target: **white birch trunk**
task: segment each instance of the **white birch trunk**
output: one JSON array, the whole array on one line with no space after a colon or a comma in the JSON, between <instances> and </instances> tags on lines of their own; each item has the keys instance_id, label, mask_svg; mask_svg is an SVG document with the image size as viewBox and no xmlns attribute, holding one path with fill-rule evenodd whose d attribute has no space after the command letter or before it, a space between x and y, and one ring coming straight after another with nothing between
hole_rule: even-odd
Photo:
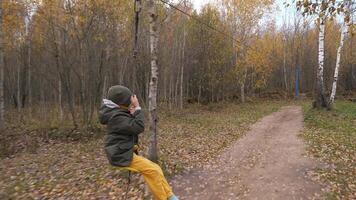
<instances>
[{"instance_id":1,"label":"white birch trunk","mask_svg":"<svg viewBox=\"0 0 356 200\"><path fill-rule=\"evenodd\" d=\"M348 32L348 27L346 26L342 26L342 30L340 39L340 43L337 52L337 57L336 64L335 68L333 81L331 94L330 97L329 103L331 106L334 102L336 93L338 77L340 65L341 59L341 52L344 45L344 43L346 36Z\"/></svg>"},{"instance_id":2,"label":"white birch trunk","mask_svg":"<svg viewBox=\"0 0 356 200\"><path fill-rule=\"evenodd\" d=\"M158 16L156 11L155 0L150 0L146 3L148 3L149 24L150 30L149 29L150 37L150 42L151 64L151 76L149 94L149 113L150 125L151 139L151 143L149 151L149 157L151 161L158 162L157 141L157 97L158 75L158 66L157 59L158 61L157 53L158 39L157 18Z\"/></svg>"},{"instance_id":3,"label":"white birch trunk","mask_svg":"<svg viewBox=\"0 0 356 200\"><path fill-rule=\"evenodd\" d=\"M341 30L340 43L337 52L337 57L335 69L334 73L334 77L333 82L332 89L329 101L329 106L331 106L334 104L337 87L337 84L339 71L341 59L341 54L344 44L346 38L348 33L349 27L348 28L349 22L347 21L345 21L341 28L342 32ZM349 1L345 1L345 11L346 15L349 15L350 2Z\"/></svg>"},{"instance_id":4,"label":"white birch trunk","mask_svg":"<svg viewBox=\"0 0 356 200\"><path fill-rule=\"evenodd\" d=\"M326 101L324 91L324 81L323 77L324 67L324 50L325 30L325 24L326 20L325 18L321 18L320 20L319 31L319 39L318 60L317 79L316 97L315 106L319 108L322 107L326 107Z\"/></svg>"},{"instance_id":5,"label":"white birch trunk","mask_svg":"<svg viewBox=\"0 0 356 200\"><path fill-rule=\"evenodd\" d=\"M4 101L4 56L3 37L3 11L2 6L3 2L4 1L0 0L0 130L4 128L5 127L4 123L5 124L4 120L5 120L4 114L5 110Z\"/></svg>"}]
</instances>

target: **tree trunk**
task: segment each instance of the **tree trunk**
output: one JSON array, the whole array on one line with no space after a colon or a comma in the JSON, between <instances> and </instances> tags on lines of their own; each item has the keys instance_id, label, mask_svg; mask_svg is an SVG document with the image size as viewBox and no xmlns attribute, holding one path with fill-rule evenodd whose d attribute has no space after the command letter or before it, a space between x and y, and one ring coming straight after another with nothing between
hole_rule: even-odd
<instances>
[{"instance_id":1,"label":"tree trunk","mask_svg":"<svg viewBox=\"0 0 356 200\"><path fill-rule=\"evenodd\" d=\"M167 76L168 78L167 73L167 69L166 67L164 71L163 74L164 72L163 81L163 96L165 97L163 97L165 105L167 105L167 88L168 90L167 81Z\"/></svg>"},{"instance_id":2,"label":"tree trunk","mask_svg":"<svg viewBox=\"0 0 356 200\"><path fill-rule=\"evenodd\" d=\"M202 90L201 81L199 81L198 95L198 104L200 104L201 100L201 96Z\"/></svg>"},{"instance_id":3,"label":"tree trunk","mask_svg":"<svg viewBox=\"0 0 356 200\"><path fill-rule=\"evenodd\" d=\"M240 90L241 88L241 103L245 103L245 84L244 81L241 85Z\"/></svg>"},{"instance_id":4,"label":"tree trunk","mask_svg":"<svg viewBox=\"0 0 356 200\"><path fill-rule=\"evenodd\" d=\"M3 37L3 10L2 8L3 2L4 1L0 0L0 130L1 130L5 127L4 116L5 109L4 102L4 56Z\"/></svg>"},{"instance_id":5,"label":"tree trunk","mask_svg":"<svg viewBox=\"0 0 356 200\"><path fill-rule=\"evenodd\" d=\"M21 110L21 80L20 82L21 78L21 68L20 66L22 65L18 64L17 71L17 93L16 97L17 105L17 111L20 112Z\"/></svg>"},{"instance_id":6,"label":"tree trunk","mask_svg":"<svg viewBox=\"0 0 356 200\"><path fill-rule=\"evenodd\" d=\"M32 79L31 62L31 43L29 40L28 45L28 53L27 58L28 70L28 78L27 82L28 81L27 85L28 91L28 106L31 110L32 102L32 85L31 87ZM30 113L31 115L31 112Z\"/></svg>"},{"instance_id":7,"label":"tree trunk","mask_svg":"<svg viewBox=\"0 0 356 200\"><path fill-rule=\"evenodd\" d=\"M326 19L325 18L321 18L323 19L320 19L319 32L319 38L318 63L319 65L317 71L317 79L316 94L315 98L314 107L319 108L326 107L327 105L326 99L324 91L325 91L324 87L323 71L324 73L324 50L325 30L325 23Z\"/></svg>"},{"instance_id":8,"label":"tree trunk","mask_svg":"<svg viewBox=\"0 0 356 200\"><path fill-rule=\"evenodd\" d=\"M59 76L58 85L58 95L59 111L59 117L60 121L62 121L64 116L63 102L62 97L62 82L60 77Z\"/></svg>"},{"instance_id":9,"label":"tree trunk","mask_svg":"<svg viewBox=\"0 0 356 200\"><path fill-rule=\"evenodd\" d=\"M186 37L187 33L186 32L186 20L183 20L183 39L182 54L181 65L180 88L180 109L183 109L183 104L184 104L183 100L184 90L183 92L184 86L184 73L185 59L185 55ZM184 0L184 6L186 9L186 0Z\"/></svg>"},{"instance_id":10,"label":"tree trunk","mask_svg":"<svg viewBox=\"0 0 356 200\"><path fill-rule=\"evenodd\" d=\"M148 3L149 22L150 30L149 29L150 37L150 42L151 64L151 75L149 95L149 113L150 125L151 139L151 143L149 151L149 156L150 160L156 162L158 161L157 142L157 96L158 74L158 62L157 64L158 56L157 58L158 35L157 20L158 16L156 11L155 0L150 0L146 3Z\"/></svg>"},{"instance_id":11,"label":"tree trunk","mask_svg":"<svg viewBox=\"0 0 356 200\"><path fill-rule=\"evenodd\" d=\"M354 89L356 88L356 76L355 63L353 62L351 62L351 88ZM354 58L356 57L356 55L354 55L355 51L352 51L353 45L353 40L351 37L351 42L350 46L352 47L350 47L351 53L351 57Z\"/></svg>"},{"instance_id":12,"label":"tree trunk","mask_svg":"<svg viewBox=\"0 0 356 200\"><path fill-rule=\"evenodd\" d=\"M335 69L334 73L334 77L333 82L332 89L329 102L329 107L333 107L332 106L334 103L336 93L338 77L341 59L341 54L344 44L346 38L348 33L350 22L345 20L343 26L342 24L341 30L340 43L337 52L337 57ZM350 19L350 8L351 4L349 0L346 0L345 3L345 19L348 18Z\"/></svg>"},{"instance_id":13,"label":"tree trunk","mask_svg":"<svg viewBox=\"0 0 356 200\"><path fill-rule=\"evenodd\" d=\"M287 93L289 93L287 81L287 77L286 66L286 56L287 52L285 51L287 51L286 44L286 38L284 41L284 46L283 50L284 48L283 59L283 68L284 82L285 88Z\"/></svg>"},{"instance_id":14,"label":"tree trunk","mask_svg":"<svg viewBox=\"0 0 356 200\"><path fill-rule=\"evenodd\" d=\"M107 88L108 87L107 84L108 80L107 79L107 74L105 71L103 84L102 93L102 99L106 98Z\"/></svg>"},{"instance_id":15,"label":"tree trunk","mask_svg":"<svg viewBox=\"0 0 356 200\"><path fill-rule=\"evenodd\" d=\"M178 106L179 102L178 101L178 89L180 78L179 79L180 75L180 71L179 68L178 68L176 76L175 88L174 92L175 90L174 95L174 105L177 106ZM178 49L179 51L179 46Z\"/></svg>"},{"instance_id":16,"label":"tree trunk","mask_svg":"<svg viewBox=\"0 0 356 200\"><path fill-rule=\"evenodd\" d=\"M32 76L31 65L31 38L29 29L30 19L31 21L30 13L28 13L28 15L26 18L26 28L27 46L27 64L28 74L27 81L28 99L28 104L30 111L30 117L31 115L32 97L32 92L31 81Z\"/></svg>"},{"instance_id":17,"label":"tree trunk","mask_svg":"<svg viewBox=\"0 0 356 200\"><path fill-rule=\"evenodd\" d=\"M44 83L43 78L41 78L40 91L40 100L41 108L40 108L42 120L47 120L47 113L45 109L46 108L45 99L45 88L43 83L43 81Z\"/></svg>"},{"instance_id":18,"label":"tree trunk","mask_svg":"<svg viewBox=\"0 0 356 200\"><path fill-rule=\"evenodd\" d=\"M184 92L183 90L184 74L185 57L185 51L186 39L186 35L185 24L183 26L183 39L182 56L181 66L180 83L180 109L183 109L183 96ZM186 22L182 22L184 23Z\"/></svg>"},{"instance_id":19,"label":"tree trunk","mask_svg":"<svg viewBox=\"0 0 356 200\"><path fill-rule=\"evenodd\" d=\"M338 77L340 65L341 59L341 52L344 45L344 43L346 36L348 32L348 27L343 25L342 28L340 40L340 43L337 52L337 57L335 69L334 73L334 77L332 87L332 89L329 102L329 106L332 106L334 102L336 93Z\"/></svg>"},{"instance_id":20,"label":"tree trunk","mask_svg":"<svg viewBox=\"0 0 356 200\"><path fill-rule=\"evenodd\" d=\"M247 69L245 66L244 73L241 84L240 88L241 92L240 90L241 94L241 103L245 103L245 85L247 77Z\"/></svg>"},{"instance_id":21,"label":"tree trunk","mask_svg":"<svg viewBox=\"0 0 356 200\"><path fill-rule=\"evenodd\" d=\"M284 21L283 26L283 44L283 68L284 84L287 95L288 95L289 91L288 85L287 82L287 72L286 68L287 60L287 29L289 25L286 24L287 18L287 10L285 7L283 21Z\"/></svg>"}]
</instances>

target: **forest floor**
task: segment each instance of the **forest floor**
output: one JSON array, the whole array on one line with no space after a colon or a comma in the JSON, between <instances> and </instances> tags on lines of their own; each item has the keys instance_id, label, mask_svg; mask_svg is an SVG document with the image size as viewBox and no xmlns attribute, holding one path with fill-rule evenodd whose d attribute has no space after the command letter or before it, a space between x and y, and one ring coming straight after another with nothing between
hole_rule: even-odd
<instances>
[{"instance_id":1,"label":"forest floor","mask_svg":"<svg viewBox=\"0 0 356 200\"><path fill-rule=\"evenodd\" d=\"M30 138L37 147L32 149L32 145L22 149L31 149L31 151L19 152L0 160L0 199L123 199L127 186L127 173L116 169L110 166L103 151L103 140L105 133L104 127L94 133L67 132L63 125L56 123L55 117L48 116L54 123L39 125L28 122L18 123L18 120L14 119L14 127L10 127L9 133L11 137L8 141L9 146L22 147ZM244 104L232 103L224 103L204 105L186 105L183 110L160 107L158 127L159 131L158 138L160 153L160 164L168 178L183 171L201 167L246 133L250 126L264 116L277 111L280 107L291 103L280 101L258 101ZM129 199L143 199L144 184L139 175L134 174L129 193ZM147 132L143 133L140 138L142 150L139 154L146 155L149 140L148 127ZM44 135L45 140L35 138ZM37 125L39 129L39 134L35 134ZM11 141L15 137L23 140ZM94 135L91 140L88 135ZM28 124L32 124L31 129Z\"/></svg>"},{"instance_id":2,"label":"forest floor","mask_svg":"<svg viewBox=\"0 0 356 200\"><path fill-rule=\"evenodd\" d=\"M302 136L308 147L308 153L321 162L323 165L315 171L315 177L319 182L323 183L323 197L326 199L356 199L356 103L349 101L337 101L333 110L329 111L311 109L311 103L304 103L303 106L305 126Z\"/></svg>"},{"instance_id":3,"label":"forest floor","mask_svg":"<svg viewBox=\"0 0 356 200\"><path fill-rule=\"evenodd\" d=\"M298 103L279 101L258 101L245 104L224 103L205 105L188 105L182 110L172 110L161 108L159 115L159 136L160 164L172 184L177 195L183 199L283 199L303 199L307 198L352 199L356 196L355 180L356 140L356 103L339 101L334 111L310 110L310 101ZM61 134L66 130L48 127L45 143L38 143L38 147L28 152L22 152L0 159L0 199L124 199L127 183L127 173L109 166L103 150L104 127L98 129L95 138L78 140L80 133L74 135L75 139L71 140L69 134L64 134L69 140L60 139ZM143 200L144 183L138 174L134 174L129 193L129 199ZM146 155L149 138L146 132L141 137L142 155ZM20 124L16 130L24 129L23 136L26 140L35 136L27 135L37 131L25 129ZM41 132L46 130L41 126Z\"/></svg>"},{"instance_id":4,"label":"forest floor","mask_svg":"<svg viewBox=\"0 0 356 200\"><path fill-rule=\"evenodd\" d=\"M228 148L221 154L200 169L195 169L188 172L173 179L173 185L181 200L194 200L205 199L209 200L248 199L273 199L277 200L292 199L307 199L317 198L321 188L318 183L314 182L311 178L311 172L319 165L306 155L304 142L298 136L303 129L303 119L302 108L299 106L290 106L284 107L279 111L265 117L253 125L246 135Z\"/></svg>"}]
</instances>

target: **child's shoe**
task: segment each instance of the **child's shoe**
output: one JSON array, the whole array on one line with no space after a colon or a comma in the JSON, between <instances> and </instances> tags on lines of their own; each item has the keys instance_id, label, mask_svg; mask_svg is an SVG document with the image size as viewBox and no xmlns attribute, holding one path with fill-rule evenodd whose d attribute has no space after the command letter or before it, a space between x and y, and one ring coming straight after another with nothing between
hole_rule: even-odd
<instances>
[{"instance_id":1,"label":"child's shoe","mask_svg":"<svg viewBox=\"0 0 356 200\"><path fill-rule=\"evenodd\" d=\"M174 195L172 195L172 196L167 199L169 200L180 200Z\"/></svg>"}]
</instances>

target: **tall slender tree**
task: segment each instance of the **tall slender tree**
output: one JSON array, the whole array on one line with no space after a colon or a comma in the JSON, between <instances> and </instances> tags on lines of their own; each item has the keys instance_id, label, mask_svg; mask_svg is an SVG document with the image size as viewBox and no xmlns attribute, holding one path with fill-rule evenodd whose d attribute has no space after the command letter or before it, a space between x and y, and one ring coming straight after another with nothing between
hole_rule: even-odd
<instances>
[{"instance_id":1,"label":"tall slender tree","mask_svg":"<svg viewBox=\"0 0 356 200\"><path fill-rule=\"evenodd\" d=\"M183 100L184 90L183 92L184 79L184 75L185 59L186 37L187 33L186 28L186 20L187 22L186 16L184 16L183 27L183 40L181 61L180 81L180 108L183 109L183 104L184 104ZM187 9L187 7L186 0L184 0L184 8Z\"/></svg>"},{"instance_id":2,"label":"tall slender tree","mask_svg":"<svg viewBox=\"0 0 356 200\"><path fill-rule=\"evenodd\" d=\"M0 130L4 128L4 114L5 110L4 103L4 54L3 35L4 37L3 28L3 6L2 8L3 2L4 1L0 0Z\"/></svg>"},{"instance_id":3,"label":"tall slender tree","mask_svg":"<svg viewBox=\"0 0 356 200\"><path fill-rule=\"evenodd\" d=\"M149 90L149 113L150 125L151 139L151 143L149 151L149 157L151 161L158 162L157 141L157 99L158 77L158 40L159 36L158 33L157 20L158 16L156 8L155 1L153 0L149 0L147 3L148 7L149 21L150 47L151 61L151 76Z\"/></svg>"},{"instance_id":4,"label":"tall slender tree","mask_svg":"<svg viewBox=\"0 0 356 200\"><path fill-rule=\"evenodd\" d=\"M317 79L316 96L315 103L315 107L326 107L327 104L325 95L324 76L324 62L325 34L325 27L326 19L325 14L320 14L319 23L319 30L318 45L319 43L318 52L318 60Z\"/></svg>"},{"instance_id":5,"label":"tall slender tree","mask_svg":"<svg viewBox=\"0 0 356 200\"><path fill-rule=\"evenodd\" d=\"M340 42L339 46L337 50L337 57L333 80L332 89L329 101L329 107L333 107L332 106L334 103L339 75L339 71L341 59L341 54L344 44L345 40L347 36L350 24L350 8L351 4L350 0L345 0L345 5L344 18L344 22L341 26L341 31Z\"/></svg>"},{"instance_id":6,"label":"tall slender tree","mask_svg":"<svg viewBox=\"0 0 356 200\"><path fill-rule=\"evenodd\" d=\"M328 17L335 15L336 11L337 11L337 7L341 5L340 3L337 3L333 0L297 0L296 3L297 9L302 11L303 15L312 15L317 16L317 20L319 29L318 44L318 65L316 79L316 83L315 100L313 106L317 108L327 107L328 103L325 95L324 72L324 68L325 46L325 27Z\"/></svg>"}]
</instances>

